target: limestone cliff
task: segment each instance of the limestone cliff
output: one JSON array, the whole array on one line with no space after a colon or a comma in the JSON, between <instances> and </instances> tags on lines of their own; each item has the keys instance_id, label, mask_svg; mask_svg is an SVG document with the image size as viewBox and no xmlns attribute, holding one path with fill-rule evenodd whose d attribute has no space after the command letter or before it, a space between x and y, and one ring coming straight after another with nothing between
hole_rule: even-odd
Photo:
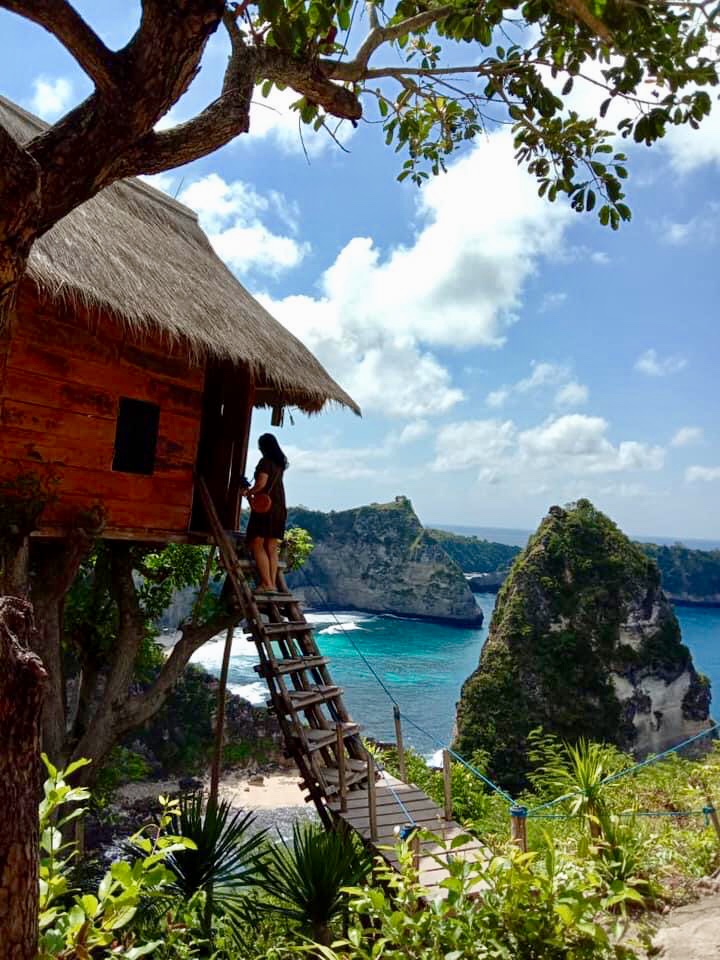
<instances>
[{"instance_id":1,"label":"limestone cliff","mask_svg":"<svg viewBox=\"0 0 720 960\"><path fill-rule=\"evenodd\" d=\"M465 756L479 747L489 752L491 773L510 788L521 787L527 770L526 737L537 725L570 741L584 736L613 743L640 756L666 748L707 727L710 697L709 682L695 671L689 650L681 643L679 624L660 586L660 575L656 563L585 499L564 509L553 506L522 554L516 560L501 590L478 670L465 682L457 711L457 747Z\"/></svg>"},{"instance_id":2,"label":"limestone cliff","mask_svg":"<svg viewBox=\"0 0 720 960\"><path fill-rule=\"evenodd\" d=\"M374 504L344 511L324 513L298 508L290 509L288 524L308 529L316 543L309 562L289 578L293 589L303 593L308 604L315 606L325 603L333 607L426 618L452 623L478 626L482 621L482 614L460 569L422 526L407 497L397 497L392 503ZM314 586L319 588L322 600L314 590Z\"/></svg>"}]
</instances>

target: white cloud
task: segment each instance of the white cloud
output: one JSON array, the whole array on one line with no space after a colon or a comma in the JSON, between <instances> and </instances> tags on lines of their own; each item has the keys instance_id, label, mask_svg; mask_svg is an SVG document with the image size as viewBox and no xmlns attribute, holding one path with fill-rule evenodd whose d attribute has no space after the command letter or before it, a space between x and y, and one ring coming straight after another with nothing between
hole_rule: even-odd
<instances>
[{"instance_id":1,"label":"white cloud","mask_svg":"<svg viewBox=\"0 0 720 960\"><path fill-rule=\"evenodd\" d=\"M704 434L702 428L691 426L684 426L677 430L670 441L670 445L674 447L684 447L697 444L703 442Z\"/></svg>"},{"instance_id":2,"label":"white cloud","mask_svg":"<svg viewBox=\"0 0 720 960\"><path fill-rule=\"evenodd\" d=\"M417 420L409 423L401 430L397 436L396 441L399 445L406 445L414 442L428 434L430 430L430 426L427 420Z\"/></svg>"},{"instance_id":3,"label":"white cloud","mask_svg":"<svg viewBox=\"0 0 720 960\"><path fill-rule=\"evenodd\" d=\"M452 383L448 371L429 350L434 347L466 348L471 346L498 347L504 343L506 329L518 316L525 281L536 271L539 261L559 246L572 214L563 206L548 205L538 196L535 182L514 163L511 135L501 131L485 139L449 167L448 173L429 182L417 196L418 228L410 244L382 252L369 237L357 237L349 241L320 279L317 297L292 296L276 301L265 295L263 302L289 329L304 341L365 409L406 417L424 417L447 411L464 396Z\"/></svg>"},{"instance_id":4,"label":"white cloud","mask_svg":"<svg viewBox=\"0 0 720 960\"><path fill-rule=\"evenodd\" d=\"M42 75L33 80L33 96L31 102L31 109L43 119L47 121L52 121L64 113L71 104L73 93L72 81L65 77L52 78Z\"/></svg>"},{"instance_id":5,"label":"white cloud","mask_svg":"<svg viewBox=\"0 0 720 960\"><path fill-rule=\"evenodd\" d=\"M544 295L538 310L539 313L545 313L554 310L563 304L567 299L567 293L563 292L549 292Z\"/></svg>"},{"instance_id":6,"label":"white cloud","mask_svg":"<svg viewBox=\"0 0 720 960\"><path fill-rule=\"evenodd\" d=\"M640 471L657 471L663 467L665 453L663 448L632 440L624 440L614 445L608 437L609 424L603 418L578 414L567 414L548 419L533 428L519 430L512 421L484 420L466 421L445 425L438 433L436 441L436 457L432 465L434 470L460 470L476 467L480 469L479 480L492 483L507 477L521 478L531 476L537 483L546 478L563 479L568 476L585 476Z\"/></svg>"},{"instance_id":7,"label":"white cloud","mask_svg":"<svg viewBox=\"0 0 720 960\"><path fill-rule=\"evenodd\" d=\"M660 377L681 371L687 366L687 358L677 355L669 355L661 358L653 347L643 352L638 358L634 366L636 370L649 376Z\"/></svg>"},{"instance_id":8,"label":"white cloud","mask_svg":"<svg viewBox=\"0 0 720 960\"><path fill-rule=\"evenodd\" d=\"M516 427L511 420L501 421L491 419L457 422L443 426L438 432L436 439L437 456L433 464L433 470L459 470L488 463L493 464L502 460L510 453L516 442Z\"/></svg>"},{"instance_id":9,"label":"white cloud","mask_svg":"<svg viewBox=\"0 0 720 960\"><path fill-rule=\"evenodd\" d=\"M660 225L661 237L664 243L673 246L682 246L693 241L699 241L703 243L713 243L717 238L717 220L720 213L720 203L710 202L707 206L707 212L693 217L688 222L673 222L666 220L662 221Z\"/></svg>"},{"instance_id":10,"label":"white cloud","mask_svg":"<svg viewBox=\"0 0 720 960\"><path fill-rule=\"evenodd\" d=\"M263 97L260 88L256 86L251 107L250 120L250 137L240 137L238 142L262 139L272 139L284 152L298 154L306 153L310 157L316 157L328 149L340 150L327 129L317 130L300 122L298 112L291 109L291 105L300 98L300 94L289 88L283 91L273 88L268 97ZM355 129L350 122L346 121L338 125L338 121L329 117L328 122L329 129L341 144L346 144L352 136Z\"/></svg>"},{"instance_id":11,"label":"white cloud","mask_svg":"<svg viewBox=\"0 0 720 960\"><path fill-rule=\"evenodd\" d=\"M309 250L309 245L290 236L273 232L260 220L260 215L276 214L294 233L296 228L294 211L281 194L274 192L261 196L249 185L241 181L227 182L215 172L187 185L177 198L197 212L201 224L218 254L239 275L259 272L274 275L298 265Z\"/></svg>"},{"instance_id":12,"label":"white cloud","mask_svg":"<svg viewBox=\"0 0 720 960\"><path fill-rule=\"evenodd\" d=\"M573 379L571 370L568 366L545 362L533 362L530 375L512 384L503 386L489 393L486 398L487 405L496 409L501 407L514 396L526 394L549 387L558 387L554 397L555 405L563 407L571 407L586 403L590 392L586 386Z\"/></svg>"},{"instance_id":13,"label":"white cloud","mask_svg":"<svg viewBox=\"0 0 720 960\"><path fill-rule=\"evenodd\" d=\"M685 479L687 483L700 482L712 482L720 480L720 466L710 467L694 465L687 468L685 472Z\"/></svg>"},{"instance_id":14,"label":"white cloud","mask_svg":"<svg viewBox=\"0 0 720 960\"><path fill-rule=\"evenodd\" d=\"M670 127L665 136L658 145L658 149L664 149L669 156L671 165L679 173L688 174L705 165L716 165L720 167L720 105L715 101L710 115L703 120L698 129L694 130L688 125Z\"/></svg>"},{"instance_id":15,"label":"white cloud","mask_svg":"<svg viewBox=\"0 0 720 960\"><path fill-rule=\"evenodd\" d=\"M572 407L581 405L587 402L589 395L589 390L587 386L576 381L572 380L560 388L555 395L555 404L561 407Z\"/></svg>"}]
</instances>

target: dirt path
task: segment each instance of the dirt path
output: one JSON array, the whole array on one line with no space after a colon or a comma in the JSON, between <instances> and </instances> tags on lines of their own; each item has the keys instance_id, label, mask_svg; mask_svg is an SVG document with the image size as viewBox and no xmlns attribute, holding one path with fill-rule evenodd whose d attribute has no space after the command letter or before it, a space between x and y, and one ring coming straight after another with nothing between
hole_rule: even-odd
<instances>
[{"instance_id":1,"label":"dirt path","mask_svg":"<svg viewBox=\"0 0 720 960\"><path fill-rule=\"evenodd\" d=\"M663 921L653 941L657 951L653 956L665 960L720 960L720 892L709 896L705 896L694 902L672 910Z\"/></svg>"}]
</instances>

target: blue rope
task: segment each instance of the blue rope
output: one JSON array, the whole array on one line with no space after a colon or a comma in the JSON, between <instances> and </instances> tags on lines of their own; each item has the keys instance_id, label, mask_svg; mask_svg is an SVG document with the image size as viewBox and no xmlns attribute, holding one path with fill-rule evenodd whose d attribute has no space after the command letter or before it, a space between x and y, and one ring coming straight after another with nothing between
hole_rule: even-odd
<instances>
[{"instance_id":1,"label":"blue rope","mask_svg":"<svg viewBox=\"0 0 720 960\"><path fill-rule=\"evenodd\" d=\"M631 767L607 777L602 781L602 785L609 783L663 759L717 730L720 728L720 721L705 730L666 750L659 754L647 758Z\"/></svg>"},{"instance_id":2,"label":"blue rope","mask_svg":"<svg viewBox=\"0 0 720 960\"><path fill-rule=\"evenodd\" d=\"M452 757L464 766L472 773L511 805L515 804L513 798L497 785L490 780L480 771L464 758L452 749L448 749L448 751ZM423 728L415 721L402 712L401 715L405 721L415 728L441 749L446 749L445 745L441 741L428 731Z\"/></svg>"},{"instance_id":3,"label":"blue rope","mask_svg":"<svg viewBox=\"0 0 720 960\"><path fill-rule=\"evenodd\" d=\"M390 782L386 774L383 766L379 763L375 763L386 785L392 794L397 804L398 804L405 816L409 826L411 828L410 832L417 827L417 823ZM408 834L401 839L406 839Z\"/></svg>"},{"instance_id":4,"label":"blue rope","mask_svg":"<svg viewBox=\"0 0 720 960\"><path fill-rule=\"evenodd\" d=\"M331 615L344 636L378 683L394 706L400 708L400 705L392 693L368 659L346 630L335 614L329 607L318 587L313 583L309 584L318 596L325 611ZM514 803L512 797L495 784L455 751L449 750L451 756L463 765L478 778L510 804ZM403 719L442 749L447 747L432 734L402 712Z\"/></svg>"},{"instance_id":5,"label":"blue rope","mask_svg":"<svg viewBox=\"0 0 720 960\"><path fill-rule=\"evenodd\" d=\"M600 786L606 785L666 758L698 740L711 734L720 728L720 721L706 729L657 755L653 755L631 766L609 776L600 781ZM530 816L535 815L537 811L545 809L582 794L581 790L563 795L545 803L539 805L530 811Z\"/></svg>"}]
</instances>

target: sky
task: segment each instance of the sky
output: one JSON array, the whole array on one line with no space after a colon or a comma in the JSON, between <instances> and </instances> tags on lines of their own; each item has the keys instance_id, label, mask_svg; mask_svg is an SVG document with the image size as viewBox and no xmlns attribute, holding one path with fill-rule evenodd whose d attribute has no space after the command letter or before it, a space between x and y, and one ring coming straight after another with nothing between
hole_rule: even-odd
<instances>
[{"instance_id":1,"label":"sky","mask_svg":"<svg viewBox=\"0 0 720 960\"><path fill-rule=\"evenodd\" d=\"M363 418L335 409L312 418L293 411L276 433L292 464L286 479L289 502L320 509L341 509L406 494L424 522L533 529L551 505L587 496L632 535L720 539L720 439L718 379L720 360L720 103L699 131L676 129L654 148L630 147L628 194L634 220L615 233L564 205L539 199L535 182L515 164L508 130L492 131L454 156L446 172L420 188L396 180L403 159L385 146L379 125L367 122L338 132L339 145L323 132L299 131L290 91L263 99L258 90L251 114L251 131L212 156L150 181L196 210L216 250L246 287L314 352L363 409ZM0 11L0 92L52 123L90 92L89 82L60 45L40 28ZM109 46L119 47L131 36L139 17L135 0L85 0L76 4ZM219 33L208 46L201 75L163 123L188 119L218 94L227 51ZM257 412L255 435L270 427L266 414ZM577 105L592 104L592 91L579 91Z\"/></svg>"}]
</instances>

